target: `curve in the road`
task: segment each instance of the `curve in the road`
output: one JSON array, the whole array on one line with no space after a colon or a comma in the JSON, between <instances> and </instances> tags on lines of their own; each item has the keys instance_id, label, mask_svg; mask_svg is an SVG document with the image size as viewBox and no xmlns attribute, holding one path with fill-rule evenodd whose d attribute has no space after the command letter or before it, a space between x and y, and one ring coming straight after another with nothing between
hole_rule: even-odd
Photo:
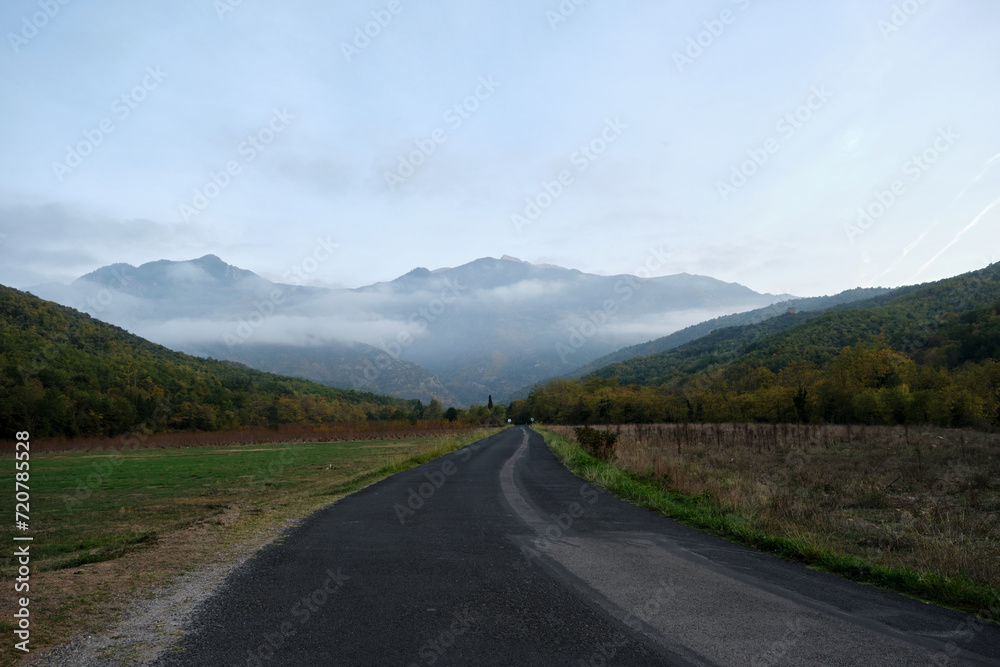
<instances>
[{"instance_id":1,"label":"curve in the road","mask_svg":"<svg viewBox=\"0 0 1000 667\"><path fill-rule=\"evenodd\" d=\"M518 426L419 467L381 481L318 512L238 569L196 615L189 633L162 665L615 665L1000 665L1000 630L977 618L847 581L694 530L620 500L572 475L548 450L539 434Z\"/></svg>"}]
</instances>

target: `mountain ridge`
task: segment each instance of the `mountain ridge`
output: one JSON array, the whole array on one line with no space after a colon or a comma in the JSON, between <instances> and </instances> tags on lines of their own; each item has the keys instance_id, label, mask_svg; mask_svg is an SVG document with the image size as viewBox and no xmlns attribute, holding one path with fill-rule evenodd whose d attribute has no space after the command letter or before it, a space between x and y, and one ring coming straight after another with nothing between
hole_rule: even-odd
<instances>
[{"instance_id":1,"label":"mountain ridge","mask_svg":"<svg viewBox=\"0 0 1000 667\"><path fill-rule=\"evenodd\" d=\"M679 346L647 356L638 356L604 366L573 380L560 378L532 388L526 399L512 401L510 409L516 420L532 416L557 423L645 423L680 422L741 423L933 424L948 427L995 427L1000 421L1000 262L940 281L900 287L886 293L813 312L788 312L759 322L721 328Z\"/></svg>"},{"instance_id":2,"label":"mountain ridge","mask_svg":"<svg viewBox=\"0 0 1000 667\"><path fill-rule=\"evenodd\" d=\"M832 295L794 299L779 302L766 307L743 313L719 317L691 326L658 339L623 348L611 354L597 359L577 369L565 376L572 378L585 376L590 372L619 361L624 361L635 356L646 356L671 349L709 334L718 329L741 325L758 323L789 312L815 312L889 293L891 288L855 288Z\"/></svg>"},{"instance_id":3,"label":"mountain ridge","mask_svg":"<svg viewBox=\"0 0 1000 667\"><path fill-rule=\"evenodd\" d=\"M187 261L158 260L135 267L119 263L90 272L63 289L48 286L40 295L66 305L89 304L87 312L153 340L187 352L240 360L253 359L258 368L293 373L336 386L382 392L399 397L435 398L454 404L478 403L489 394L502 401L522 386L555 375L627 345L651 338L645 332L664 334L711 317L754 309L779 301L787 295L761 294L739 284L686 273L646 278L624 274L604 276L551 265L537 265L511 258L482 257L455 267L417 267L391 280L353 288L332 288L276 283L210 254ZM297 347L279 351L279 344ZM372 364L382 369L372 374Z\"/></svg>"},{"instance_id":4,"label":"mountain ridge","mask_svg":"<svg viewBox=\"0 0 1000 667\"><path fill-rule=\"evenodd\" d=\"M665 381L675 383L681 380L690 369L703 369L723 365L745 357L749 363L761 363L776 371L793 361L828 362L837 350L856 342L869 342L877 336L884 336L888 344L907 352L916 351L933 337L949 311L962 312L991 305L1000 298L1000 262L984 268L939 281L899 287L869 298L838 304L827 309L813 312L789 313L754 324L723 328L672 349L607 365L580 377L587 378L615 378L623 382L643 385ZM815 341L809 354L799 353L802 337Z\"/></svg>"}]
</instances>

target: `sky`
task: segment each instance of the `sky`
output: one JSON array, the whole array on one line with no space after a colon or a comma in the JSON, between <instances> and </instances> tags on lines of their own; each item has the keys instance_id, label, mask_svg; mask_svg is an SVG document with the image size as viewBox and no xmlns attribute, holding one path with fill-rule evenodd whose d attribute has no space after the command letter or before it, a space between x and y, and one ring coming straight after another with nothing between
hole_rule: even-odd
<instances>
[{"instance_id":1,"label":"sky","mask_svg":"<svg viewBox=\"0 0 1000 667\"><path fill-rule=\"evenodd\" d=\"M898 286L950 277L1000 260L1000 39L1000 4L993 0L868 0L664 2L660 0L352 1L176 0L170 3L7 0L0 8L0 283L23 289L46 282L66 282L107 264L192 259L209 253L275 281L353 287L395 278L418 266L434 269L504 254L599 274L702 274L776 294L815 296L860 286Z\"/></svg>"}]
</instances>

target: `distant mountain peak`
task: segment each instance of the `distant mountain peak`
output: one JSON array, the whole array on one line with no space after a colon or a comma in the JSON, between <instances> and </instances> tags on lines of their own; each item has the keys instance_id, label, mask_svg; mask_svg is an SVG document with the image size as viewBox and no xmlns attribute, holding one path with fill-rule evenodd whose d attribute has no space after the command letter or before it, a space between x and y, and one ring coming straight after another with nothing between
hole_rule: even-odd
<instances>
[{"instance_id":1,"label":"distant mountain peak","mask_svg":"<svg viewBox=\"0 0 1000 667\"><path fill-rule=\"evenodd\" d=\"M100 268L79 278L78 281L86 281L118 289L123 289L132 284L150 286L158 284L163 285L177 281L179 284L202 280L207 276L212 280L224 285L230 285L248 279L262 280L255 273L227 263L214 254L208 254L196 259L177 261L164 259L145 263L137 267L124 263L118 263ZM138 292L146 292L141 287Z\"/></svg>"},{"instance_id":2,"label":"distant mountain peak","mask_svg":"<svg viewBox=\"0 0 1000 667\"><path fill-rule=\"evenodd\" d=\"M520 263L528 263L518 258L505 254L500 258L502 260Z\"/></svg>"},{"instance_id":3,"label":"distant mountain peak","mask_svg":"<svg viewBox=\"0 0 1000 667\"><path fill-rule=\"evenodd\" d=\"M206 266L213 266L217 267L220 266L225 267L229 265L216 255L210 253L196 259L190 260L190 263Z\"/></svg>"},{"instance_id":4,"label":"distant mountain peak","mask_svg":"<svg viewBox=\"0 0 1000 667\"><path fill-rule=\"evenodd\" d=\"M431 275L431 271L424 267L417 267L396 279L398 280L417 279L425 278Z\"/></svg>"},{"instance_id":5,"label":"distant mountain peak","mask_svg":"<svg viewBox=\"0 0 1000 667\"><path fill-rule=\"evenodd\" d=\"M126 263L115 263L97 269L86 274L77 279L77 281L85 281L97 283L105 285L109 285L116 281L121 282L127 278L124 277L134 275L137 270L136 266Z\"/></svg>"},{"instance_id":6,"label":"distant mountain peak","mask_svg":"<svg viewBox=\"0 0 1000 667\"><path fill-rule=\"evenodd\" d=\"M255 273L227 263L216 255L212 254L207 254L200 258L178 263L188 263L199 267L203 269L210 275L219 280L232 279L239 279L253 277L257 277Z\"/></svg>"}]
</instances>

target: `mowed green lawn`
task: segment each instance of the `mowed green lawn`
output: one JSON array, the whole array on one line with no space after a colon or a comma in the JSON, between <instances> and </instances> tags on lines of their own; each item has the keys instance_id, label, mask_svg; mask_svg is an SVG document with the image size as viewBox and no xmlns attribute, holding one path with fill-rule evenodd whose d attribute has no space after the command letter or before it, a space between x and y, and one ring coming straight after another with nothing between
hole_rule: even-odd
<instances>
[{"instance_id":1,"label":"mowed green lawn","mask_svg":"<svg viewBox=\"0 0 1000 667\"><path fill-rule=\"evenodd\" d=\"M464 435L397 440L259 445L118 451L34 453L30 462L30 530L24 533L15 530L12 515L3 524L1 539L11 545L13 534L32 535L32 568L34 572L59 569L115 558L135 549L154 545L160 536L200 521L224 525L222 515L292 516L330 501L397 471L406 469L488 435L484 430ZM0 459L2 487L9 489L13 502L14 460L9 453ZM9 579L15 571L10 559L4 559L3 579Z\"/></svg>"}]
</instances>

